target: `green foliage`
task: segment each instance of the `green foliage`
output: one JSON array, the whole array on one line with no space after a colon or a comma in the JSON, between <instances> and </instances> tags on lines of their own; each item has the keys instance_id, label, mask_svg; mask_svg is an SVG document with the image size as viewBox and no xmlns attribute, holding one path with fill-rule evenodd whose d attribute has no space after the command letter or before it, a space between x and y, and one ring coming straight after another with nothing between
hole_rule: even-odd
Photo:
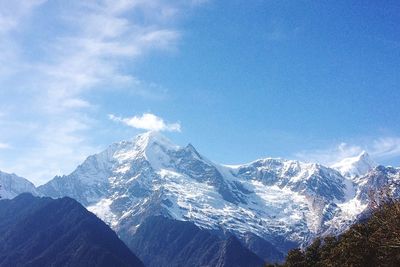
<instances>
[{"instance_id":1,"label":"green foliage","mask_svg":"<svg viewBox=\"0 0 400 267\"><path fill-rule=\"evenodd\" d=\"M317 239L308 247L303 251L296 249L289 252L286 261L282 266L289 267L339 266L400 266L400 202L389 200L378 207L367 221L353 225L348 231L337 237L325 237L323 240Z\"/></svg>"},{"instance_id":2,"label":"green foliage","mask_svg":"<svg viewBox=\"0 0 400 267\"><path fill-rule=\"evenodd\" d=\"M285 266L290 267L299 266L306 266L306 258L304 254L300 249L293 249L295 250L291 250L288 254L286 264Z\"/></svg>"}]
</instances>

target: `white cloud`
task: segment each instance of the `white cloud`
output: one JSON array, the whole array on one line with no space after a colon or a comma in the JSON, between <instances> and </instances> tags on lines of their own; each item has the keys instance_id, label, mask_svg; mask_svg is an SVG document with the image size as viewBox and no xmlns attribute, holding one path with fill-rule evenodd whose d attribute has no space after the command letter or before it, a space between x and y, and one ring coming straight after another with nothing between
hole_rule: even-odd
<instances>
[{"instance_id":1,"label":"white cloud","mask_svg":"<svg viewBox=\"0 0 400 267\"><path fill-rule=\"evenodd\" d=\"M10 144L0 142L0 149L7 149L12 147L9 145Z\"/></svg>"},{"instance_id":2,"label":"white cloud","mask_svg":"<svg viewBox=\"0 0 400 267\"><path fill-rule=\"evenodd\" d=\"M47 55L51 60L36 63L29 68L38 73L37 77L41 80L40 84L47 102L45 106L50 112L61 111L66 108L82 107L82 105L69 105L72 103L62 103L67 99L74 99L74 104L87 102L81 96L88 91L104 89L104 83L109 87L125 87L135 91L135 77L123 70L124 63L128 61L132 64L133 60L154 50L169 50L174 49L180 37L179 31L170 27L168 23L160 23L157 18L157 14L149 14L157 5L148 6L140 1L121 1L97 1L90 4L84 3L78 3L75 8L63 15L62 23L75 30L69 35L62 34L53 40L54 45L49 47ZM126 12L148 14L145 24L138 23L133 19L126 17ZM166 4L161 0L159 8L165 8Z\"/></svg>"},{"instance_id":3,"label":"white cloud","mask_svg":"<svg viewBox=\"0 0 400 267\"><path fill-rule=\"evenodd\" d=\"M118 117L112 114L109 115L109 118L114 121L122 123L126 125L134 128L139 129L150 131L158 131L181 132L181 126L179 122L171 123L167 123L161 118L153 114L149 113L145 113L141 116L136 116L125 118Z\"/></svg>"},{"instance_id":4,"label":"white cloud","mask_svg":"<svg viewBox=\"0 0 400 267\"><path fill-rule=\"evenodd\" d=\"M400 137L383 137L373 141L371 148L371 155L372 155L377 158L387 159L387 158L400 156Z\"/></svg>"},{"instance_id":5,"label":"white cloud","mask_svg":"<svg viewBox=\"0 0 400 267\"><path fill-rule=\"evenodd\" d=\"M93 106L88 102L82 99L72 98L71 98L63 101L62 105L66 108L85 108Z\"/></svg>"},{"instance_id":6,"label":"white cloud","mask_svg":"<svg viewBox=\"0 0 400 267\"><path fill-rule=\"evenodd\" d=\"M303 151L295 154L294 156L299 159L304 161L311 162L316 162L327 165L331 165L339 161L344 158L351 157L359 154L363 151L362 147L355 145L350 145L344 142L334 146L330 147L326 149L320 149L308 151Z\"/></svg>"},{"instance_id":7,"label":"white cloud","mask_svg":"<svg viewBox=\"0 0 400 267\"><path fill-rule=\"evenodd\" d=\"M22 18L29 15L32 9L43 4L47 0L36 0L14 1L0 0L0 33L6 33L16 28L19 24Z\"/></svg>"}]
</instances>

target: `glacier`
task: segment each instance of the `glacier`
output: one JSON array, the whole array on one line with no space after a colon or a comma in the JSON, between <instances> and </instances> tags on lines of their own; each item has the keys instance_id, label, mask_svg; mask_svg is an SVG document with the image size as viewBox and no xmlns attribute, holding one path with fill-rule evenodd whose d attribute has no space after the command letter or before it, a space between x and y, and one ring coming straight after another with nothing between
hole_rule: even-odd
<instances>
[{"instance_id":1,"label":"glacier","mask_svg":"<svg viewBox=\"0 0 400 267\"><path fill-rule=\"evenodd\" d=\"M45 184L36 188L29 181L15 175L7 175L0 172L1 195L6 198L11 198L22 192L30 192L34 194L58 198L66 196L74 198L112 227L127 244L142 224L148 217L161 216L174 220L190 222L217 235L232 234L244 243L249 242L251 236L269 242L283 253L296 246L307 246L316 236L340 233L346 229L368 210L370 202L370 192L384 187L392 181L398 182L400 178L400 168L378 166L365 151L356 157L344 159L330 167L319 164L276 158L264 158L248 163L234 166L215 163L200 154L192 144L182 147L175 144L158 132L148 132L137 136L133 139L112 144L102 152L90 156L69 175L57 176ZM400 195L396 186L391 189L393 194Z\"/></svg>"},{"instance_id":2,"label":"glacier","mask_svg":"<svg viewBox=\"0 0 400 267\"><path fill-rule=\"evenodd\" d=\"M369 178L363 177L377 168L365 153L356 158L348 159L345 164L328 167L319 164L274 158L266 158L245 164L233 166L214 163L202 155L190 144L184 147L177 146L158 132L150 132L139 135L134 139L113 144L101 153L91 156L69 175L56 177L38 189L41 194L55 198L65 196L75 198L110 225L114 230L126 239L133 234L147 217L159 215L181 221L189 221L204 229L208 229L217 232L229 232L244 240L250 232L285 250L285 242L306 246L316 236L344 230L368 207L368 200L365 196ZM394 170L395 179L399 179L399 169Z\"/></svg>"}]
</instances>

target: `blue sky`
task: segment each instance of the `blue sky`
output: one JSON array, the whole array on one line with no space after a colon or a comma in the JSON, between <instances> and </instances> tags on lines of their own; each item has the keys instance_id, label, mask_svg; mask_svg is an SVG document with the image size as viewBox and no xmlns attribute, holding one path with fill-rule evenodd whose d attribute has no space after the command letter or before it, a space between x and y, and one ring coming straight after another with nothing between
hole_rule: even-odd
<instances>
[{"instance_id":1,"label":"blue sky","mask_svg":"<svg viewBox=\"0 0 400 267\"><path fill-rule=\"evenodd\" d=\"M342 158L367 150L377 162L399 166L400 155L400 27L400 3L395 1L249 1L179 0L175 1L115 0L82 1L40 0L0 1L0 169L25 176L39 185L55 175L69 173L87 156L103 149L112 142L130 138L148 129L159 130L178 144L192 143L201 153L218 162L230 164L242 163L266 156L292 158L330 164Z\"/></svg>"}]
</instances>

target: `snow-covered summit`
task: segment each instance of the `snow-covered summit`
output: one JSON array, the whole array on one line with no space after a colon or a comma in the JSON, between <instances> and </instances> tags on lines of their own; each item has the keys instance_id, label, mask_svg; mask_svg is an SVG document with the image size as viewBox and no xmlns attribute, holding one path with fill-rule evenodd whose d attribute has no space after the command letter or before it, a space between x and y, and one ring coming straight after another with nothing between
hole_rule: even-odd
<instances>
[{"instance_id":1,"label":"snow-covered summit","mask_svg":"<svg viewBox=\"0 0 400 267\"><path fill-rule=\"evenodd\" d=\"M317 235L330 229L342 229L353 221L367 206L367 200L362 197L361 185L351 178L343 176L340 171L347 175L348 170L361 175L373 164L365 153L354 159L345 161L335 169L318 164L275 158L267 158L236 166L223 165L212 162L198 152L193 145L178 146L156 131L139 135L134 139L113 144L102 152L88 157L75 171L68 175L56 178L39 188L41 194L53 197L73 197L109 224L124 240L128 240L147 217L160 215L176 220L193 222L198 226L212 231L233 233L239 238L251 233L278 246L282 240L304 244Z\"/></svg>"},{"instance_id":2,"label":"snow-covered summit","mask_svg":"<svg viewBox=\"0 0 400 267\"><path fill-rule=\"evenodd\" d=\"M143 148L148 149L153 145L158 145L168 149L172 149L175 150L180 148L179 146L174 144L166 137L159 132L155 131L150 131L145 133L144 133L137 136L136 137L134 141L137 145Z\"/></svg>"},{"instance_id":3,"label":"snow-covered summit","mask_svg":"<svg viewBox=\"0 0 400 267\"><path fill-rule=\"evenodd\" d=\"M342 175L351 178L360 177L366 174L378 165L374 162L366 151L361 152L358 156L346 158L337 163L333 164L331 167L338 170Z\"/></svg>"},{"instance_id":4,"label":"snow-covered summit","mask_svg":"<svg viewBox=\"0 0 400 267\"><path fill-rule=\"evenodd\" d=\"M70 175L55 178L38 189L42 194L53 197L69 196L75 198L108 223L120 234L125 236L131 234L147 216L162 215L178 220L191 221L201 227L210 229L228 231L241 235L251 232L263 238L274 236L284 236L289 240L300 243L317 233L327 219L325 208L330 202L344 200L344 178L336 171L318 164L303 163L298 161L269 158L234 167L225 166L212 162L203 156L190 144L184 147L177 146L159 133L151 132L139 135L132 140L115 143L99 154L90 156Z\"/></svg>"},{"instance_id":5,"label":"snow-covered summit","mask_svg":"<svg viewBox=\"0 0 400 267\"><path fill-rule=\"evenodd\" d=\"M151 131L137 136L133 142L136 144L135 149L139 152L138 155L149 161L153 168L157 169L161 169L165 165L169 164L169 152L176 151L180 149L180 147L174 144L167 138L160 133L155 131Z\"/></svg>"},{"instance_id":6,"label":"snow-covered summit","mask_svg":"<svg viewBox=\"0 0 400 267\"><path fill-rule=\"evenodd\" d=\"M0 171L0 194L1 198L9 199L13 198L22 193L28 192L34 195L38 194L36 189L33 183L32 183L26 179L18 176L14 174L11 174Z\"/></svg>"}]
</instances>

